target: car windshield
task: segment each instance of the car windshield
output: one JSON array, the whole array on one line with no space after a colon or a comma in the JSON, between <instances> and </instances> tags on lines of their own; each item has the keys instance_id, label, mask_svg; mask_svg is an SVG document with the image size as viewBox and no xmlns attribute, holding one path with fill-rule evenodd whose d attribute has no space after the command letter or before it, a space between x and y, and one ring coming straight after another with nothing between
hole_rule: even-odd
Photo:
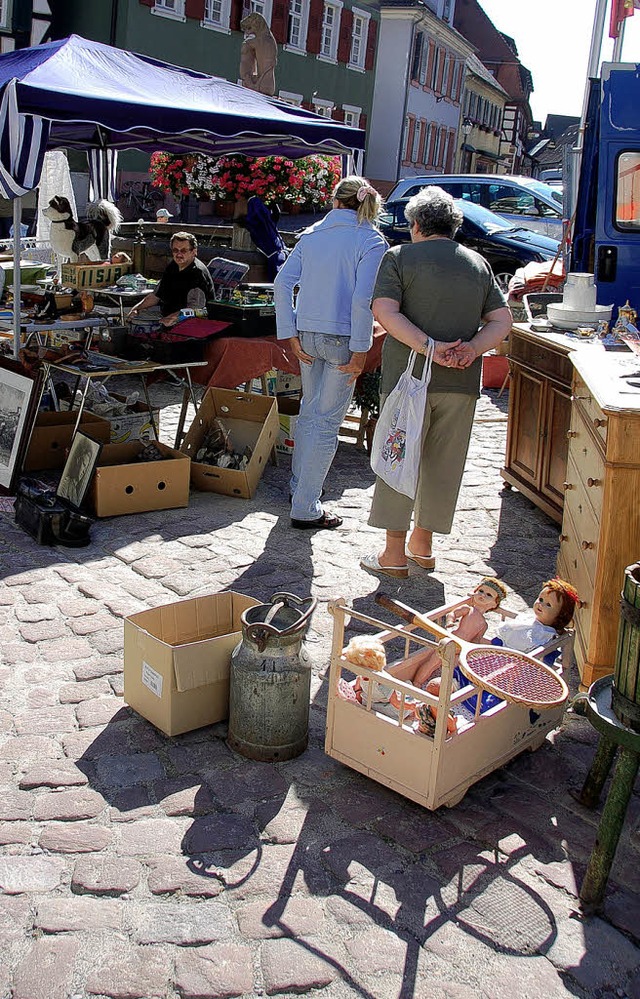
<instances>
[{"instance_id":1,"label":"car windshield","mask_svg":"<svg viewBox=\"0 0 640 999\"><path fill-rule=\"evenodd\" d=\"M465 199L456 199L456 203L462 210L466 218L473 222L486 233L490 234L500 231L513 231L514 227L505 219L483 207Z\"/></svg>"},{"instance_id":2,"label":"car windshield","mask_svg":"<svg viewBox=\"0 0 640 999\"><path fill-rule=\"evenodd\" d=\"M520 182L534 193L544 198L562 202L562 196L558 197L558 192L547 184L533 178L521 178Z\"/></svg>"}]
</instances>

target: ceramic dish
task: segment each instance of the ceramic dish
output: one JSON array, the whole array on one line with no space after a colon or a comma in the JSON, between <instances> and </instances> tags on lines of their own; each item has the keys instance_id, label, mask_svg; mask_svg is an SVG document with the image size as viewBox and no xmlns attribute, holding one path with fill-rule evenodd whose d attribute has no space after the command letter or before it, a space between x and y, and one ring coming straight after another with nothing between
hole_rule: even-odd
<instances>
[{"instance_id":1,"label":"ceramic dish","mask_svg":"<svg viewBox=\"0 0 640 999\"><path fill-rule=\"evenodd\" d=\"M596 305L595 311L583 311L568 309L564 303L548 304L547 315L555 327L572 330L582 326L596 326L601 321L609 321L611 317L613 306Z\"/></svg>"}]
</instances>

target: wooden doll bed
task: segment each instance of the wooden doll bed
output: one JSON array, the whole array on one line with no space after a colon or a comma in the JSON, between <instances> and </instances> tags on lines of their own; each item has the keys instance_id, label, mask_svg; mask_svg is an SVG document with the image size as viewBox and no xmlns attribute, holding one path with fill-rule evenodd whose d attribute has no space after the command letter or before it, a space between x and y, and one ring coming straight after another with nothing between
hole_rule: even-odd
<instances>
[{"instance_id":1,"label":"wooden doll bed","mask_svg":"<svg viewBox=\"0 0 640 999\"><path fill-rule=\"evenodd\" d=\"M446 724L449 711L482 691L471 683L458 690L452 689L453 670L456 663L457 646L453 640L443 639L439 644L408 625L391 626L353 610L341 599L328 605L334 617L334 627L326 728L325 753L346 765L432 810L442 806L452 807L460 801L470 786L526 749L535 750L543 744L548 733L561 724L565 704L544 710L534 709L503 701L485 710L480 695L475 698L475 714L465 718L458 717L458 733L448 735ZM348 662L343 656L345 620L352 619L370 626L372 635L385 644L399 638L404 641L404 655L388 656L389 661L398 661L421 648L437 648L442 661L440 695L432 695L384 672L376 673ZM366 685L367 693L361 704L341 697L337 687L344 672L382 683L398 691L403 707L405 697L438 707L434 737L418 733L404 711L382 713L375 705L375 681ZM554 666L559 672L570 665L574 633L568 631L530 654L539 659L557 649L562 666ZM436 609L424 615L443 624L448 613L468 601L462 600ZM503 617L514 616L506 611L500 611Z\"/></svg>"}]
</instances>

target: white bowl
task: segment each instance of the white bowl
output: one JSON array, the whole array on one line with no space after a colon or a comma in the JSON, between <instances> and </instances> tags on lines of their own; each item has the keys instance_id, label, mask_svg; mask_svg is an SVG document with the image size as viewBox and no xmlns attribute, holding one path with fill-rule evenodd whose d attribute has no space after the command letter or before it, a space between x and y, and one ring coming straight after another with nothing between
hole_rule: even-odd
<instances>
[{"instance_id":1,"label":"white bowl","mask_svg":"<svg viewBox=\"0 0 640 999\"><path fill-rule=\"evenodd\" d=\"M557 328L573 330L579 326L597 325L601 321L610 321L612 313L613 306L596 305L595 311L581 311L568 308L565 303L556 303L547 305L547 317Z\"/></svg>"}]
</instances>

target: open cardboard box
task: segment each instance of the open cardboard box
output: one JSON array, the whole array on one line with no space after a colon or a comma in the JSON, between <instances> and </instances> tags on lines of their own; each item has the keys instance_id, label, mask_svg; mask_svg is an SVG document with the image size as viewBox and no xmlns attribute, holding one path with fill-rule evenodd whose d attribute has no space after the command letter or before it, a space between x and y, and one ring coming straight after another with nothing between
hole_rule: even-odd
<instances>
[{"instance_id":1,"label":"open cardboard box","mask_svg":"<svg viewBox=\"0 0 640 999\"><path fill-rule=\"evenodd\" d=\"M29 471L60 468L64 466L73 435L78 413L74 411L48 412L38 412L24 463L24 471ZM85 411L82 415L79 429L100 442L107 443L110 438L110 427L108 421L95 414Z\"/></svg>"},{"instance_id":2,"label":"open cardboard box","mask_svg":"<svg viewBox=\"0 0 640 999\"><path fill-rule=\"evenodd\" d=\"M63 287L71 286L79 290L94 288L106 287L115 284L118 279L128 273L132 269L132 264L99 264L85 265L70 263L62 264L61 273L61 280Z\"/></svg>"},{"instance_id":3,"label":"open cardboard box","mask_svg":"<svg viewBox=\"0 0 640 999\"><path fill-rule=\"evenodd\" d=\"M276 452L289 454L293 452L294 446L295 427L300 409L300 399L284 396L278 396L277 400L278 404L279 432L276 448Z\"/></svg>"},{"instance_id":4,"label":"open cardboard box","mask_svg":"<svg viewBox=\"0 0 640 999\"><path fill-rule=\"evenodd\" d=\"M153 406L151 415L148 406L144 401L138 401L129 408L129 412L119 415L108 415L103 418L110 424L110 443L125 443L138 440L154 440L153 421L158 432L160 428L160 409ZM124 403L127 397L116 393L110 393L112 398Z\"/></svg>"},{"instance_id":5,"label":"open cardboard box","mask_svg":"<svg viewBox=\"0 0 640 999\"><path fill-rule=\"evenodd\" d=\"M275 398L236 390L209 388L205 395L180 449L191 458L191 481L197 489L250 499L254 494L268 459L277 441L279 430L277 403ZM246 468L242 471L216 467L195 461L195 457L214 418L219 418L230 435L234 451L242 453L247 446L251 448L252 455Z\"/></svg>"},{"instance_id":6,"label":"open cardboard box","mask_svg":"<svg viewBox=\"0 0 640 999\"><path fill-rule=\"evenodd\" d=\"M188 506L189 497L190 460L186 455L163 444L155 442L165 456L164 460L137 461L136 457L145 446L141 441L105 445L100 454L93 481L93 500L95 512L98 517L105 517Z\"/></svg>"},{"instance_id":7,"label":"open cardboard box","mask_svg":"<svg viewBox=\"0 0 640 999\"><path fill-rule=\"evenodd\" d=\"M230 660L231 654L241 637L241 613L260 602L254 598L231 591L171 603L126 617L124 624L124 698L126 703L167 735L172 736L223 720L228 716Z\"/></svg>"}]
</instances>

